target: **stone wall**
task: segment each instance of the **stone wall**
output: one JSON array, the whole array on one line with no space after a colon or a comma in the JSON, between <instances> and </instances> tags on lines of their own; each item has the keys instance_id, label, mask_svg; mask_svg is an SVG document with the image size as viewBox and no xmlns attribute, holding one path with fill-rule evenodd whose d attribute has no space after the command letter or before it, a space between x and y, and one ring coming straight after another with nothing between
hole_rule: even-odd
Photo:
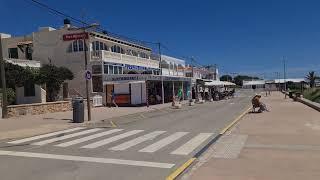
<instances>
[{"instance_id":1,"label":"stone wall","mask_svg":"<svg viewBox=\"0 0 320 180\"><path fill-rule=\"evenodd\" d=\"M35 115L49 113L58 112L71 111L72 109L72 105L71 101L57 101L57 102L37 103L32 104L16 105L12 105L8 106L8 116L11 117L15 117L23 115Z\"/></svg>"}]
</instances>

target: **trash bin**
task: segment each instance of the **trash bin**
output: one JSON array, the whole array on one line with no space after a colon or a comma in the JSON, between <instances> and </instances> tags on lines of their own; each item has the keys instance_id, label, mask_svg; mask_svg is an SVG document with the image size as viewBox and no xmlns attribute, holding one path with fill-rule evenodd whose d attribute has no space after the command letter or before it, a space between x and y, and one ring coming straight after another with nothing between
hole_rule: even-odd
<instances>
[{"instance_id":1,"label":"trash bin","mask_svg":"<svg viewBox=\"0 0 320 180\"><path fill-rule=\"evenodd\" d=\"M73 110L73 122L76 123L83 123L84 121L84 101L82 97L77 97L72 100Z\"/></svg>"}]
</instances>

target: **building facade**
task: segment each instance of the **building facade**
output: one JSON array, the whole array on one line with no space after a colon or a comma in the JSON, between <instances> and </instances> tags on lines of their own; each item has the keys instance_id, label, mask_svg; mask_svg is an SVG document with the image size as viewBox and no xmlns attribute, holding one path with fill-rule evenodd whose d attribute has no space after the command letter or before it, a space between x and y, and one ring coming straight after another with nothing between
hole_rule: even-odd
<instances>
[{"instance_id":1,"label":"building facade","mask_svg":"<svg viewBox=\"0 0 320 180\"><path fill-rule=\"evenodd\" d=\"M152 96L157 97L153 103L159 103L159 95L161 100L164 98L166 102L172 101L172 97L179 88L190 86L190 78L184 78L184 61L168 56L162 56L163 62L162 67L160 67L160 57L153 54L152 49L140 43L133 42L112 36L89 29L86 30L72 26L68 20L65 19L63 27L57 29L50 27L42 27L37 31L25 36L15 37L8 35L3 39L3 55L8 61L20 63L29 62L27 63L52 64L58 66L64 66L70 69L74 74L74 79L66 82L63 86L61 94L61 99L75 96L81 96L85 97L86 92L85 81L86 83L85 75L86 71L85 66L85 57L87 58L88 66L88 70L93 74L89 86L91 96L98 95L103 97L103 104L111 104L113 99L120 105L135 105L148 104ZM162 89L165 91L162 99ZM161 87L164 82L165 89Z\"/></svg>"}]
</instances>

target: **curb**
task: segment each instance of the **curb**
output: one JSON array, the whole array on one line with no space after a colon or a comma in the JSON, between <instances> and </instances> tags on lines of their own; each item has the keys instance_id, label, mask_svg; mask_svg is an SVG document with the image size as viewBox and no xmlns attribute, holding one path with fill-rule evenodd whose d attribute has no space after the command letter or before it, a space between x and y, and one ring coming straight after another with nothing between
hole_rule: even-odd
<instances>
[{"instance_id":1,"label":"curb","mask_svg":"<svg viewBox=\"0 0 320 180\"><path fill-rule=\"evenodd\" d=\"M174 171L168 176L167 175L166 180L174 180L180 175L184 172L190 167L191 167L198 158L213 144L232 127L238 122L250 111L251 107L250 105L249 108L248 108L233 121L227 126L220 131L220 133L209 142L192 157Z\"/></svg>"},{"instance_id":2,"label":"curb","mask_svg":"<svg viewBox=\"0 0 320 180\"><path fill-rule=\"evenodd\" d=\"M304 98L295 98L295 100L304 104L318 111L320 111L320 104L316 103Z\"/></svg>"}]
</instances>

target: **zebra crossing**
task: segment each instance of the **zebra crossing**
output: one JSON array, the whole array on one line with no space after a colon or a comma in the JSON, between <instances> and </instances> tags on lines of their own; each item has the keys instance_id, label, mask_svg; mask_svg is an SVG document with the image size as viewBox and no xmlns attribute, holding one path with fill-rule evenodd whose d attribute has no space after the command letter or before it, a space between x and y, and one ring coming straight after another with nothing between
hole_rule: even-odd
<instances>
[{"instance_id":1,"label":"zebra crossing","mask_svg":"<svg viewBox=\"0 0 320 180\"><path fill-rule=\"evenodd\" d=\"M170 153L172 155L188 155L194 151L206 141L213 137L214 133L203 133L181 132L153 131L149 132L146 130L135 130L113 129L96 128L90 129L83 127L78 127L70 129L55 132L7 142L10 144L26 144L34 146L41 146L50 145L61 148L76 147L83 149L90 149L103 148L109 151L116 151L114 152L129 150L130 148L139 147L138 152L145 153L153 153L158 152L173 144L174 145Z\"/></svg>"}]
</instances>

